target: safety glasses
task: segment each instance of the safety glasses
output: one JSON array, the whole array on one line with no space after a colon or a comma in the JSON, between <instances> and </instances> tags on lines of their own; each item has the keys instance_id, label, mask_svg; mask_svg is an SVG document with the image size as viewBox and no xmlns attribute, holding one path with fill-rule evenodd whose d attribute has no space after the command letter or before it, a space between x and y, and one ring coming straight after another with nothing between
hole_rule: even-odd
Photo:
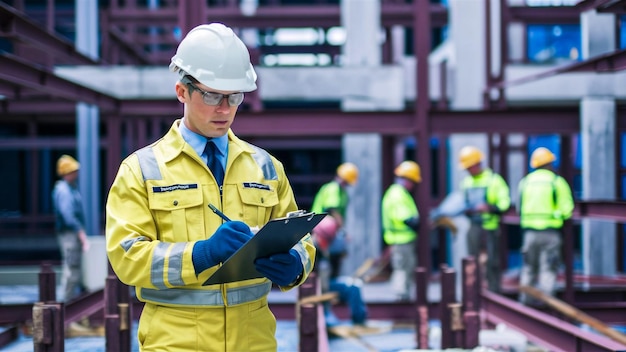
<instances>
[{"instance_id":1,"label":"safety glasses","mask_svg":"<svg viewBox=\"0 0 626 352\"><path fill-rule=\"evenodd\" d=\"M243 102L244 96L244 92L239 92L228 94L224 94L213 92L206 91L201 89L197 86L188 78L184 77L181 82L189 86L192 91L196 90L201 93L203 98L203 102L207 105L214 106L220 105L225 97L227 99L229 106L239 106Z\"/></svg>"}]
</instances>

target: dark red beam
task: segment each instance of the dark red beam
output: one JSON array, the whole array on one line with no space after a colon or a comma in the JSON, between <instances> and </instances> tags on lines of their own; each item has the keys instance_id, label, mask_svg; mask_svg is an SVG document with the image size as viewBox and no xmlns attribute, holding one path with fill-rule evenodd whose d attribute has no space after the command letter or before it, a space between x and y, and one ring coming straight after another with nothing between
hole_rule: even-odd
<instances>
[{"instance_id":1,"label":"dark red beam","mask_svg":"<svg viewBox=\"0 0 626 352\"><path fill-rule=\"evenodd\" d=\"M57 35L49 32L40 24L34 22L25 15L14 8L0 1L0 37L4 37L34 46L41 50L54 55L54 56L65 60L67 64L96 64L99 62L80 53L75 49L75 45L71 41L64 39Z\"/></svg>"},{"instance_id":2,"label":"dark red beam","mask_svg":"<svg viewBox=\"0 0 626 352\"><path fill-rule=\"evenodd\" d=\"M616 201L596 200L594 201L583 201L577 202L575 210L574 216L579 218L584 217L594 218L626 223L626 202Z\"/></svg>"},{"instance_id":3,"label":"dark red beam","mask_svg":"<svg viewBox=\"0 0 626 352\"><path fill-rule=\"evenodd\" d=\"M232 127L239 135L254 136L320 136L341 135L348 132L379 133L386 135L408 135L416 131L415 116L412 111L396 112L344 112L337 110L291 111L266 111L257 113L246 111L239 112ZM448 134L462 132L479 132L536 133L575 133L579 131L579 112L577 108L532 108L512 110L477 111L429 111L431 130L432 134ZM0 104L1 121L19 121L21 115L75 115L75 106L73 102L32 102L6 101ZM182 105L174 99L169 100L130 100L118 101L119 106L115 112L121 116L172 117L182 116ZM102 112L105 120L107 115L107 110Z\"/></svg>"},{"instance_id":4,"label":"dark red beam","mask_svg":"<svg viewBox=\"0 0 626 352\"><path fill-rule=\"evenodd\" d=\"M626 0L583 0L576 4L576 7L581 11L595 10L598 12L607 12L611 13L622 14L626 13Z\"/></svg>"},{"instance_id":5,"label":"dark red beam","mask_svg":"<svg viewBox=\"0 0 626 352\"><path fill-rule=\"evenodd\" d=\"M315 6L308 5L296 6L277 6L273 5L259 6L254 16L244 16L238 7L210 7L206 9L207 21L218 21L226 23L231 27L248 28L274 28L278 26L282 28L300 28L305 27L328 28L340 25L340 6L328 4ZM137 8L109 9L106 13L110 24L121 25L131 23L136 26L151 26L157 23L162 23L176 24L178 20L178 9L172 7L156 9ZM381 8L381 22L383 26L400 25L413 27L413 4L400 4L382 3ZM448 11L446 7L439 4L431 4L431 25L439 28L448 24Z\"/></svg>"},{"instance_id":6,"label":"dark red beam","mask_svg":"<svg viewBox=\"0 0 626 352\"><path fill-rule=\"evenodd\" d=\"M0 55L0 81L19 87L27 87L48 95L71 100L75 102L83 102L95 105L104 111L113 111L117 109L118 105L117 99L67 80L61 78L57 76L52 72L39 66L35 66L22 59L10 54L4 54Z\"/></svg>"},{"instance_id":7,"label":"dark red beam","mask_svg":"<svg viewBox=\"0 0 626 352\"><path fill-rule=\"evenodd\" d=\"M553 69L513 80L500 82L493 84L491 88L498 88L502 89L527 83L536 81L564 73L577 72L595 72L600 73L621 71L626 69L626 48L609 53L599 55L582 62L569 63ZM485 91L489 91L488 87Z\"/></svg>"},{"instance_id":8,"label":"dark red beam","mask_svg":"<svg viewBox=\"0 0 626 352\"><path fill-rule=\"evenodd\" d=\"M576 24L580 23L580 10L573 6L509 6L506 10L510 15L511 22L521 22L527 24Z\"/></svg>"},{"instance_id":9,"label":"dark red beam","mask_svg":"<svg viewBox=\"0 0 626 352\"><path fill-rule=\"evenodd\" d=\"M481 301L484 316L489 323L494 325L502 323L528 336L529 340L552 351L573 352L600 351L623 351L626 346L597 333L585 331L567 322L531 308L525 306L505 297L483 290Z\"/></svg>"}]
</instances>

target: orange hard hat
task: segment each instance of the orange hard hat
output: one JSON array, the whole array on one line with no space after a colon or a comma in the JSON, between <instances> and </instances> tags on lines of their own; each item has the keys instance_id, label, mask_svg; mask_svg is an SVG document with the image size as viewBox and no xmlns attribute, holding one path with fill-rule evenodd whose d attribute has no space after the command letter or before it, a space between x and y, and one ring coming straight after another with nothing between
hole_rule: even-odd
<instances>
[{"instance_id":1,"label":"orange hard hat","mask_svg":"<svg viewBox=\"0 0 626 352\"><path fill-rule=\"evenodd\" d=\"M337 169L337 175L343 180L349 184L353 185L357 182L359 174L358 167L354 164L349 162L345 162L340 165Z\"/></svg>"},{"instance_id":2,"label":"orange hard hat","mask_svg":"<svg viewBox=\"0 0 626 352\"><path fill-rule=\"evenodd\" d=\"M539 147L533 151L531 157L530 164L532 168L537 168L543 166L552 162L556 160L556 156L548 149L544 147Z\"/></svg>"},{"instance_id":3,"label":"orange hard hat","mask_svg":"<svg viewBox=\"0 0 626 352\"><path fill-rule=\"evenodd\" d=\"M80 166L80 163L78 162L72 157L68 155L63 155L58 159L57 164L57 173L59 176L63 176L75 171L79 170Z\"/></svg>"},{"instance_id":4,"label":"orange hard hat","mask_svg":"<svg viewBox=\"0 0 626 352\"><path fill-rule=\"evenodd\" d=\"M394 174L399 177L403 177L417 183L421 182L421 171L419 166L416 162L412 161L404 161L395 168Z\"/></svg>"},{"instance_id":5,"label":"orange hard hat","mask_svg":"<svg viewBox=\"0 0 626 352\"><path fill-rule=\"evenodd\" d=\"M464 169L468 169L468 168L477 164L483 160L483 155L481 151L477 148L473 146L465 146L460 150L459 157L459 164L460 168Z\"/></svg>"}]
</instances>

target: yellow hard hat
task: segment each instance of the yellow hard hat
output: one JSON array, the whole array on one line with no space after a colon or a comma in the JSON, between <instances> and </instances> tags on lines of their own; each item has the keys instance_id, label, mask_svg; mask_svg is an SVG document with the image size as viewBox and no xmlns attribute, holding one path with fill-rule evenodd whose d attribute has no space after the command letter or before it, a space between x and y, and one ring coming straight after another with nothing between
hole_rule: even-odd
<instances>
[{"instance_id":1,"label":"yellow hard hat","mask_svg":"<svg viewBox=\"0 0 626 352\"><path fill-rule=\"evenodd\" d=\"M343 180L349 184L353 185L357 182L359 173L358 168L355 164L348 162L341 164L337 169L337 175Z\"/></svg>"},{"instance_id":2,"label":"yellow hard hat","mask_svg":"<svg viewBox=\"0 0 626 352\"><path fill-rule=\"evenodd\" d=\"M459 164L460 168L464 169L468 169L468 168L477 164L483 160L483 155L481 151L477 148L473 146L466 146L461 149L459 156Z\"/></svg>"},{"instance_id":3,"label":"yellow hard hat","mask_svg":"<svg viewBox=\"0 0 626 352\"><path fill-rule=\"evenodd\" d=\"M78 162L72 157L68 155L63 155L58 159L57 164L57 173L59 176L63 176L75 171L79 170L80 166L80 163Z\"/></svg>"},{"instance_id":4,"label":"yellow hard hat","mask_svg":"<svg viewBox=\"0 0 626 352\"><path fill-rule=\"evenodd\" d=\"M532 168L537 168L543 166L552 162L556 160L556 156L548 149L544 147L539 147L533 151L531 157L530 164Z\"/></svg>"},{"instance_id":5,"label":"yellow hard hat","mask_svg":"<svg viewBox=\"0 0 626 352\"><path fill-rule=\"evenodd\" d=\"M419 166L416 162L412 161L404 161L395 168L394 174L399 177L403 177L417 183L421 182L421 171Z\"/></svg>"}]
</instances>

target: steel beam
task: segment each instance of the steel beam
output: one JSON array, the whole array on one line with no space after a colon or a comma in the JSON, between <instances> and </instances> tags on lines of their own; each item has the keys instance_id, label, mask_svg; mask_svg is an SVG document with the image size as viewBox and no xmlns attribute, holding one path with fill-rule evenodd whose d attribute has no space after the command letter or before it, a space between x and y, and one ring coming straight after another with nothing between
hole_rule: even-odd
<instances>
[{"instance_id":1,"label":"steel beam","mask_svg":"<svg viewBox=\"0 0 626 352\"><path fill-rule=\"evenodd\" d=\"M83 102L98 106L103 113L115 111L118 107L118 103L117 99L67 80L61 78L57 76L52 72L43 68L33 65L22 59L10 54L5 54L0 55L0 81L18 86L30 88L53 97L57 97L71 100L75 102Z\"/></svg>"},{"instance_id":2,"label":"steel beam","mask_svg":"<svg viewBox=\"0 0 626 352\"><path fill-rule=\"evenodd\" d=\"M520 78L513 80L501 82L492 85L492 88L507 88L525 83L531 82L565 73L578 72L588 72L590 71L598 73L614 72L626 69L626 48L609 53L599 55L582 62L576 62L564 65L554 69Z\"/></svg>"},{"instance_id":3,"label":"steel beam","mask_svg":"<svg viewBox=\"0 0 626 352\"><path fill-rule=\"evenodd\" d=\"M626 14L626 0L583 0L578 3L574 6L581 11L595 10L598 12L606 12L618 14Z\"/></svg>"},{"instance_id":4,"label":"steel beam","mask_svg":"<svg viewBox=\"0 0 626 352\"><path fill-rule=\"evenodd\" d=\"M104 297L104 290L98 290L81 296L71 302L65 306L65 324L78 321L83 318L91 316L104 311L105 304Z\"/></svg>"},{"instance_id":5,"label":"steel beam","mask_svg":"<svg viewBox=\"0 0 626 352\"><path fill-rule=\"evenodd\" d=\"M626 223L626 202L608 201L599 200L597 201L581 201L577 202L574 214L577 217L587 217L608 220L622 223Z\"/></svg>"},{"instance_id":6,"label":"steel beam","mask_svg":"<svg viewBox=\"0 0 626 352\"><path fill-rule=\"evenodd\" d=\"M597 333L586 331L574 325L537 310L527 307L515 301L487 291L483 291L481 303L485 319L493 325L502 323L528 336L529 340L552 351L573 352L606 351L625 351L626 346Z\"/></svg>"},{"instance_id":7,"label":"steel beam","mask_svg":"<svg viewBox=\"0 0 626 352\"><path fill-rule=\"evenodd\" d=\"M400 136L412 134L417 131L414 113L410 111L396 112L344 112L338 110L293 110L256 112L239 111L232 128L240 135L265 137L276 136L338 136L348 132L377 133ZM573 106L560 108L534 108L482 111L429 111L430 129L433 134L445 134L469 132L536 133L577 133L579 129L579 110ZM110 102L103 109L103 116L115 112L128 118L143 116L150 117L169 117L173 119L182 115L182 105L175 99L169 100L129 100ZM58 101L49 102L7 101L0 104L1 121L12 121L19 120L19 115L62 115L75 113L74 103ZM110 105L116 105L118 110L112 110ZM76 95L73 99L80 99L81 95Z\"/></svg>"},{"instance_id":8,"label":"steel beam","mask_svg":"<svg viewBox=\"0 0 626 352\"><path fill-rule=\"evenodd\" d=\"M3 23L0 27L0 37L3 37L29 44L47 53L53 54L56 57L65 59L67 64L85 64L89 65L98 63L98 61L90 58L77 51L73 43L49 32L39 24L34 22L21 12L3 2L0 2L0 23Z\"/></svg>"},{"instance_id":9,"label":"steel beam","mask_svg":"<svg viewBox=\"0 0 626 352\"><path fill-rule=\"evenodd\" d=\"M580 24L580 10L573 6L509 6L506 11L510 14L510 20L513 22L521 22L527 24Z\"/></svg>"},{"instance_id":10,"label":"steel beam","mask_svg":"<svg viewBox=\"0 0 626 352\"><path fill-rule=\"evenodd\" d=\"M279 26L283 28L302 28L306 27L325 28L340 26L340 10L339 5L326 5L299 5L295 6L285 5L275 5L259 6L253 16L244 16L238 7L208 7L206 10L208 22L216 20L227 23L232 27L241 28L275 28ZM109 23L113 25L124 25L131 23L136 26L151 26L155 23L176 25L178 16L178 9L172 7L155 9L140 8L109 9L106 13ZM405 4L391 3L381 3L381 22L383 26L402 25L409 27L413 27L413 5L409 3ZM445 26L448 22L448 11L445 6L438 4L431 4L431 25L436 28Z\"/></svg>"}]
</instances>

